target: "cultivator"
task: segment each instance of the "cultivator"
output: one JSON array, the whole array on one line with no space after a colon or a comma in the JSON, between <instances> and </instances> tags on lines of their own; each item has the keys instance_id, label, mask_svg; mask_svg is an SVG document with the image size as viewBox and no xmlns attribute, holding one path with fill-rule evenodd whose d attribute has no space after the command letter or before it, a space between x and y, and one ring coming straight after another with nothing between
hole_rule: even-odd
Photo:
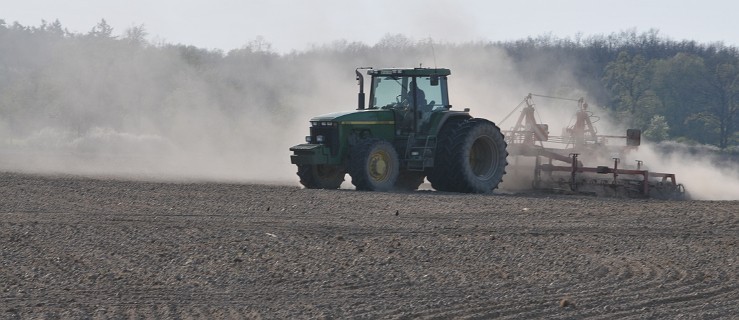
<instances>
[{"instance_id":1,"label":"cultivator","mask_svg":"<svg viewBox=\"0 0 739 320\"><path fill-rule=\"evenodd\" d=\"M583 98L571 99L539 95L529 94L501 123L523 106L519 118L511 130L504 131L509 153L513 158L510 173L514 175L531 169L531 164L522 164L521 158L534 158L532 184L534 189L563 193L571 193L621 197L670 199L685 199L685 188L676 181L675 174L654 172L647 169L642 161L636 160L636 166L623 165L620 169L622 159L640 146L641 131L636 129L628 129L625 136L599 135L593 124L598 118L591 112ZM548 125L536 121L533 97L539 97L577 102L578 108L573 125L565 128L562 136L550 136ZM587 166L583 163L601 163L612 160L613 166Z\"/></svg>"}]
</instances>

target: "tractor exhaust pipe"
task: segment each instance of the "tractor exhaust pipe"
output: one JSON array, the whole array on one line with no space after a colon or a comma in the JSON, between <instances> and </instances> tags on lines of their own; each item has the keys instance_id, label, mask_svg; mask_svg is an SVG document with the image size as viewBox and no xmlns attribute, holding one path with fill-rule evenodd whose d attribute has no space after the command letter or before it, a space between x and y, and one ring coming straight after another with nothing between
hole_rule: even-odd
<instances>
[{"instance_id":1,"label":"tractor exhaust pipe","mask_svg":"<svg viewBox=\"0 0 739 320\"><path fill-rule=\"evenodd\" d=\"M358 98L358 106L357 110L364 110L365 108L365 103L364 82L364 78L360 71L358 70L363 69L372 69L372 67L360 67L355 69L356 76L356 80L358 80L359 89Z\"/></svg>"}]
</instances>

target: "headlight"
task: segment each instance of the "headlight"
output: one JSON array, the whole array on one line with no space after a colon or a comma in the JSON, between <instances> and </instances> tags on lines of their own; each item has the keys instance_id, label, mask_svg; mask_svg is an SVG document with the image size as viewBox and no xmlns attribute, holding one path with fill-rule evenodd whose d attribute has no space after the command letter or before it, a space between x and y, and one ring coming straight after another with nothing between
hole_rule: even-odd
<instances>
[{"instance_id":1,"label":"headlight","mask_svg":"<svg viewBox=\"0 0 739 320\"><path fill-rule=\"evenodd\" d=\"M305 139L306 143L311 143L311 136L306 136Z\"/></svg>"},{"instance_id":2,"label":"headlight","mask_svg":"<svg viewBox=\"0 0 739 320\"><path fill-rule=\"evenodd\" d=\"M323 143L324 141L324 136L322 135L317 135L316 137L316 141L319 143Z\"/></svg>"}]
</instances>

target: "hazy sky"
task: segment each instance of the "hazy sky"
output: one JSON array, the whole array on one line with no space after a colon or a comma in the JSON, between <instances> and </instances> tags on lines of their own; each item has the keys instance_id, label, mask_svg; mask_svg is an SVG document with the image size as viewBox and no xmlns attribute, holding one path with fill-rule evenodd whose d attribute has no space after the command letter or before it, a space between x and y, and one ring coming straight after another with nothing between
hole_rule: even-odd
<instances>
[{"instance_id":1,"label":"hazy sky","mask_svg":"<svg viewBox=\"0 0 739 320\"><path fill-rule=\"evenodd\" d=\"M722 41L728 45L739 46L739 1L623 0L616 1L594 0L520 0L498 1L472 0L269 0L125 0L112 1L106 0L0 0L0 18L9 24L16 21L24 25L39 25L42 20L52 21L58 18L69 31L86 32L104 17L118 35L128 27L144 24L149 33L149 39L227 50L241 47L261 35L278 53L304 49L313 44L323 44L342 39L374 44L386 34L403 34L417 40L430 37L440 41L461 42L475 40L510 40L548 34L572 38L580 32L584 35L603 34L635 29L639 32L658 29L661 35L677 40L688 39L704 42Z\"/></svg>"}]
</instances>

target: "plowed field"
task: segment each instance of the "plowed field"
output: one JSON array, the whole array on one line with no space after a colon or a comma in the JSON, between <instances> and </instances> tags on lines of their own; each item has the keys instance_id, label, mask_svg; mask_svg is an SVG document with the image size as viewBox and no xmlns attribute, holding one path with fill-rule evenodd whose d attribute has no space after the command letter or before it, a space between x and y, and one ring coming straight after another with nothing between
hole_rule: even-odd
<instances>
[{"instance_id":1,"label":"plowed field","mask_svg":"<svg viewBox=\"0 0 739 320\"><path fill-rule=\"evenodd\" d=\"M564 318L662 318L733 318L739 314L739 201L672 201L636 200L536 194L469 195L421 191L410 193L377 193L348 190L305 190L291 186L201 183L165 183L0 173L0 310L2 318L334 318L483 319Z\"/></svg>"}]
</instances>

